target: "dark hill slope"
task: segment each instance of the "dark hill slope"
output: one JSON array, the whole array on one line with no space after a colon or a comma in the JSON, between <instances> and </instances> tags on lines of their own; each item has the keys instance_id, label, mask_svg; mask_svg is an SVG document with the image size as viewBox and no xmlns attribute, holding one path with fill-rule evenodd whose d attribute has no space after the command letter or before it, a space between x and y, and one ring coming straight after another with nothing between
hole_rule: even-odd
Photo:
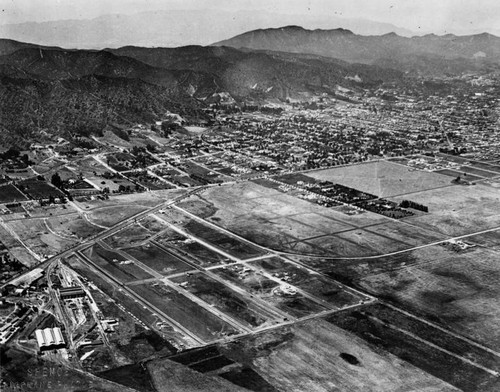
<instances>
[{"instance_id":1,"label":"dark hill slope","mask_svg":"<svg viewBox=\"0 0 500 392\"><path fill-rule=\"evenodd\" d=\"M377 86L385 81L395 81L402 77L402 73L369 65L351 64L326 57L259 51L242 51L230 48L192 46L172 49L127 47L108 51L94 51L54 49L20 45L20 49L0 57L0 126L4 138L14 138L42 132L55 135L74 133L86 134L99 131L111 122L123 123L144 122L160 118L168 109L192 118L201 115L203 100L216 92L227 92L237 99L253 99L282 98L318 92L331 92L339 85L352 88Z\"/></svg>"},{"instance_id":2,"label":"dark hill slope","mask_svg":"<svg viewBox=\"0 0 500 392\"><path fill-rule=\"evenodd\" d=\"M205 47L190 46L173 49L165 48L150 48L128 47L111 50L114 54L130 57L156 67L181 70L203 71L213 76L218 89L227 91L238 98L265 92L270 96L284 97L321 88L332 89L338 84L354 87L364 87L377 85L385 81L391 81L401 77L401 73L393 70L387 70L377 67L349 63L325 57L310 55L292 54L266 51L242 51L226 47ZM361 78L362 82L354 82L348 78L357 75Z\"/></svg>"},{"instance_id":3,"label":"dark hill slope","mask_svg":"<svg viewBox=\"0 0 500 392\"><path fill-rule=\"evenodd\" d=\"M160 118L167 110L181 114L188 118L199 118L203 116L196 101L185 95L172 93L159 86L140 81L123 78L111 78L100 76L86 76L74 79L51 80L22 79L0 76L0 145L21 144L30 139L39 139L40 135L58 136L99 134L106 125L112 123L128 125L136 123L146 123Z\"/></svg>"},{"instance_id":4,"label":"dark hill slope","mask_svg":"<svg viewBox=\"0 0 500 392\"><path fill-rule=\"evenodd\" d=\"M34 77L45 80L58 80L70 78L76 78L91 75L120 78L137 79L147 82L172 88L177 86L176 77L168 70L152 67L133 59L114 55L108 52L102 51L97 52L91 51L71 51L35 48L25 48L4 56L0 56L0 64L8 65L24 71Z\"/></svg>"},{"instance_id":5,"label":"dark hill slope","mask_svg":"<svg viewBox=\"0 0 500 392\"><path fill-rule=\"evenodd\" d=\"M37 48L54 49L61 49L57 47L46 47L35 44L21 42L9 39L0 39L0 56L7 55L15 52L18 50L26 48Z\"/></svg>"}]
</instances>

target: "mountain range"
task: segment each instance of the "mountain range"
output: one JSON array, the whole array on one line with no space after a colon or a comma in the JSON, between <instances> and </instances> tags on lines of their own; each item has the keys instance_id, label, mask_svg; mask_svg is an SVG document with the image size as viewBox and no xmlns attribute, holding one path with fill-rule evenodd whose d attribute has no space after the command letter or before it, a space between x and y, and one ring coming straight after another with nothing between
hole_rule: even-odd
<instances>
[{"instance_id":1,"label":"mountain range","mask_svg":"<svg viewBox=\"0 0 500 392\"><path fill-rule=\"evenodd\" d=\"M4 39L0 43L0 144L18 143L45 135L87 135L99 132L109 124L127 125L139 122L149 122L160 119L166 111L177 112L194 122L205 119L203 109L212 98L226 94L238 101L263 101L292 98L302 98L324 93L335 95L339 86L356 90L376 88L387 82L398 83L416 75L456 75L470 71L498 69L500 61L500 38L487 34L466 37L446 36L402 37L392 33L379 36L361 36L344 29L326 30L308 30L294 25L281 28L252 31L210 46L186 46L175 48L151 48L131 46L101 50L66 49L58 47L50 47Z\"/></svg>"},{"instance_id":2,"label":"mountain range","mask_svg":"<svg viewBox=\"0 0 500 392\"><path fill-rule=\"evenodd\" d=\"M298 26L287 26L285 27L254 30L214 44L216 46L225 46L258 50L282 51L292 53L308 53L340 59L351 62L388 66L405 71L423 71L430 73L460 72L469 69L474 69L485 64L500 64L500 38L487 33L467 36L457 36L450 34L439 36L432 34L419 37L403 37L393 33L386 34L379 36L368 36L358 35L346 29L317 30L308 30Z\"/></svg>"},{"instance_id":3,"label":"mountain range","mask_svg":"<svg viewBox=\"0 0 500 392\"><path fill-rule=\"evenodd\" d=\"M333 93L338 85L354 88L365 88L377 86L386 81L395 81L403 76L400 71L362 64L352 64L339 60L312 55L242 50L232 48L191 46L176 48L154 48L128 47L104 50L70 50L54 47L48 47L0 39L0 120L2 144L38 137L37 132L44 131L54 134L81 134L98 133L110 123L127 124L157 120L167 111L177 112L195 121L203 117L202 109L206 104L205 99L217 93L226 93L237 100L254 99L282 99L326 92Z\"/></svg>"},{"instance_id":4,"label":"mountain range","mask_svg":"<svg viewBox=\"0 0 500 392\"><path fill-rule=\"evenodd\" d=\"M54 45L68 48L91 49L117 48L126 45L153 47L175 47L195 44L200 45L207 45L244 32L265 27L276 27L298 23L306 27L316 27L329 28L333 26L347 28L359 34L368 34L377 35L393 32L402 35L415 35L412 31L390 24L361 19L349 19L332 15L321 17L314 15L287 15L269 12L245 11L218 11L208 9L204 10L188 10L148 11L130 14L114 14L104 15L91 19L83 19L57 20L38 23L34 22L0 24L0 37L26 42L31 42L43 45Z\"/></svg>"}]
</instances>

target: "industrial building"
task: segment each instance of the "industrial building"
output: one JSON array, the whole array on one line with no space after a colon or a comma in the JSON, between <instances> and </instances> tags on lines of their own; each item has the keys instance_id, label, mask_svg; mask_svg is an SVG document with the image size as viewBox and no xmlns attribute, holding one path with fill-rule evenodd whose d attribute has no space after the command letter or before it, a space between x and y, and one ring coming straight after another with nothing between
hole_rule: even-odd
<instances>
[{"instance_id":1,"label":"industrial building","mask_svg":"<svg viewBox=\"0 0 500 392\"><path fill-rule=\"evenodd\" d=\"M47 350L57 348L61 348L65 346L65 342L60 328L56 327L52 328L39 329L35 330L35 334L40 351Z\"/></svg>"},{"instance_id":2,"label":"industrial building","mask_svg":"<svg viewBox=\"0 0 500 392\"><path fill-rule=\"evenodd\" d=\"M84 290L79 286L73 286L71 287L67 287L61 288L60 287L59 292L61 299L68 299L85 297L86 294Z\"/></svg>"}]
</instances>

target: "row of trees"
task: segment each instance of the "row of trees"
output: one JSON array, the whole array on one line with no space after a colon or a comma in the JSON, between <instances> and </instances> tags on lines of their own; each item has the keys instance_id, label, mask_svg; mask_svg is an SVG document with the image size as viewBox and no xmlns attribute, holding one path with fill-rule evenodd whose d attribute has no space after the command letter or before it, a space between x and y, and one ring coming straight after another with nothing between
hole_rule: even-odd
<instances>
[{"instance_id":1,"label":"row of trees","mask_svg":"<svg viewBox=\"0 0 500 392\"><path fill-rule=\"evenodd\" d=\"M424 205L408 200L404 200L400 203L400 207L403 208L410 208L421 211L428 213L428 207Z\"/></svg>"}]
</instances>

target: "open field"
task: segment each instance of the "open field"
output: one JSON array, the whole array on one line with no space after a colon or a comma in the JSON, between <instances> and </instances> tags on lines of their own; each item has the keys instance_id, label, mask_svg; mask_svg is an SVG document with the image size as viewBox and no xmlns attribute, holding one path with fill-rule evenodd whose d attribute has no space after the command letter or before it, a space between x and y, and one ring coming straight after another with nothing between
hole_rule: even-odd
<instances>
[{"instance_id":1,"label":"open field","mask_svg":"<svg viewBox=\"0 0 500 392\"><path fill-rule=\"evenodd\" d=\"M223 354L230 359L243 363L250 363L255 371L270 384L281 390L293 392L314 391L322 392L331 391L364 391L369 392L423 391L446 392L457 391L457 389L433 376L423 372L416 367L403 361L391 354L378 349L354 335L320 319L316 319L260 334L246 337L222 347Z\"/></svg>"},{"instance_id":2,"label":"open field","mask_svg":"<svg viewBox=\"0 0 500 392\"><path fill-rule=\"evenodd\" d=\"M442 246L432 246L394 256L355 261L327 262L312 261L302 258L301 261L321 270L335 278L358 287L374 295L392 302L410 311L414 312L483 344L496 350L500 345L500 332L498 328L500 321L500 309L498 302L500 291L498 284L500 277L500 267L497 262L500 254L492 250L479 247L457 253Z\"/></svg>"},{"instance_id":3,"label":"open field","mask_svg":"<svg viewBox=\"0 0 500 392\"><path fill-rule=\"evenodd\" d=\"M206 267L234 262L223 255L208 248L197 242L184 238L180 239L160 242L165 246L171 247L191 256L190 260L203 267Z\"/></svg>"},{"instance_id":4,"label":"open field","mask_svg":"<svg viewBox=\"0 0 500 392\"><path fill-rule=\"evenodd\" d=\"M18 202L27 200L27 198L13 185L10 184L6 185L0 186L0 203L7 203Z\"/></svg>"},{"instance_id":5,"label":"open field","mask_svg":"<svg viewBox=\"0 0 500 392\"><path fill-rule=\"evenodd\" d=\"M186 370L189 368L197 371L199 376L204 373L206 377L212 374L217 374L217 379L222 381L227 380L234 384L229 387L231 391L236 391L236 385L247 389L244 391L252 390L258 392L277 392L276 388L268 382L246 363L239 363L232 360L226 355L216 346L209 346L180 353L168 358L169 360L186 366Z\"/></svg>"},{"instance_id":6,"label":"open field","mask_svg":"<svg viewBox=\"0 0 500 392\"><path fill-rule=\"evenodd\" d=\"M39 263L39 261L30 253L24 247L19 244L19 246L11 247L10 246L9 251L12 255L14 257L27 267L32 267Z\"/></svg>"},{"instance_id":7,"label":"open field","mask_svg":"<svg viewBox=\"0 0 500 392\"><path fill-rule=\"evenodd\" d=\"M241 392L247 392L248 389L241 388L215 375L206 375L181 364L175 362L167 358L153 361L147 362L147 369L152 378L154 387L157 392ZM189 383L185 382L189 379Z\"/></svg>"},{"instance_id":8,"label":"open field","mask_svg":"<svg viewBox=\"0 0 500 392\"><path fill-rule=\"evenodd\" d=\"M407 218L405 222L424 229L428 229L452 236L464 235L491 228L500 226L500 201L497 189L481 184L470 186L454 186L411 194L411 200L429 207L429 213ZM399 197L393 200L400 201L406 197Z\"/></svg>"},{"instance_id":9,"label":"open field","mask_svg":"<svg viewBox=\"0 0 500 392\"><path fill-rule=\"evenodd\" d=\"M44 152L37 152L36 155L37 155L36 159L38 162L36 165L32 166L33 170L42 175L47 176L54 172L56 172L64 167L65 162L52 156L51 158L48 153Z\"/></svg>"},{"instance_id":10,"label":"open field","mask_svg":"<svg viewBox=\"0 0 500 392\"><path fill-rule=\"evenodd\" d=\"M169 288L165 285L161 283L148 283L144 284L131 286L134 291L149 302L164 312L170 317L181 324L195 335L206 341L210 341L239 332L228 324L178 292Z\"/></svg>"},{"instance_id":11,"label":"open field","mask_svg":"<svg viewBox=\"0 0 500 392\"><path fill-rule=\"evenodd\" d=\"M149 230L145 228L139 223L134 223L133 225L129 226L122 230L104 239L104 242L112 248L130 247L143 242L153 235Z\"/></svg>"},{"instance_id":12,"label":"open field","mask_svg":"<svg viewBox=\"0 0 500 392\"><path fill-rule=\"evenodd\" d=\"M211 227L194 220L193 220L188 223L184 227L188 232L196 237L206 241L229 254L242 260L255 257L263 254L263 251L217 230Z\"/></svg>"},{"instance_id":13,"label":"open field","mask_svg":"<svg viewBox=\"0 0 500 392\"><path fill-rule=\"evenodd\" d=\"M182 284L182 287L208 304L233 318L249 328L256 328L270 321L270 319L252 302L223 284L213 279L202 273L197 273L189 276L182 276L171 279L178 284Z\"/></svg>"},{"instance_id":14,"label":"open field","mask_svg":"<svg viewBox=\"0 0 500 392\"><path fill-rule=\"evenodd\" d=\"M146 207L153 207L166 201L176 198L186 192L185 190L161 190L153 193L144 192L120 195L115 195L108 200L92 199L94 200L88 199L77 203L80 207L90 213L104 207L117 207L121 206L124 210L127 206L132 205Z\"/></svg>"},{"instance_id":15,"label":"open field","mask_svg":"<svg viewBox=\"0 0 500 392\"><path fill-rule=\"evenodd\" d=\"M193 269L193 267L183 262L177 257L164 251L154 244L148 243L144 245L126 248L123 249L125 252L146 265L164 275L170 275L175 273L188 271Z\"/></svg>"},{"instance_id":16,"label":"open field","mask_svg":"<svg viewBox=\"0 0 500 392\"><path fill-rule=\"evenodd\" d=\"M412 246L417 246L434 242L444 239L445 235L432 231L432 228L425 229L420 227L417 229L412 225L399 221L391 221L386 223L375 225L365 228L365 232L372 232L382 236L388 237L398 241L406 243Z\"/></svg>"},{"instance_id":17,"label":"open field","mask_svg":"<svg viewBox=\"0 0 500 392\"><path fill-rule=\"evenodd\" d=\"M494 354L468 341L461 339L425 322L421 321L416 317L409 316L402 312L383 304L376 304L359 309L359 313L369 317L373 317L381 321L399 328L451 352L466 358L473 358L474 362L494 371L500 371L500 356Z\"/></svg>"},{"instance_id":18,"label":"open field","mask_svg":"<svg viewBox=\"0 0 500 392\"><path fill-rule=\"evenodd\" d=\"M149 207L132 204L128 204L126 205L117 205L106 207L97 208L91 211L89 215L89 220L97 225L99 225L107 227L111 227L120 222L147 209Z\"/></svg>"},{"instance_id":19,"label":"open field","mask_svg":"<svg viewBox=\"0 0 500 392\"><path fill-rule=\"evenodd\" d=\"M313 224L309 225L304 223L300 216L294 216L290 217L282 217L268 220L268 223L277 231L285 233L295 239L305 239L313 237L326 236L328 228L324 227L324 231ZM335 221L329 220L332 224L331 231L339 228ZM320 218L319 221L325 221ZM346 226L340 226L341 227L348 227Z\"/></svg>"},{"instance_id":20,"label":"open field","mask_svg":"<svg viewBox=\"0 0 500 392\"><path fill-rule=\"evenodd\" d=\"M469 181L475 181L482 180L483 178L475 175L469 174L466 176L464 176L464 172L462 171L458 171L450 169L441 169L443 170L438 170L434 172L437 173L448 176L452 177L454 179L460 177L464 180Z\"/></svg>"},{"instance_id":21,"label":"open field","mask_svg":"<svg viewBox=\"0 0 500 392\"><path fill-rule=\"evenodd\" d=\"M482 177L483 178L490 178L500 176L500 173L484 170L479 169L481 168L476 167L466 166L462 166L459 171L468 174L462 178L467 179L468 179L469 175L473 175Z\"/></svg>"},{"instance_id":22,"label":"open field","mask_svg":"<svg viewBox=\"0 0 500 392\"><path fill-rule=\"evenodd\" d=\"M500 166L498 165L491 164L480 162L472 161L470 163L472 167L486 170L491 172L498 173L499 177L500 175Z\"/></svg>"},{"instance_id":23,"label":"open field","mask_svg":"<svg viewBox=\"0 0 500 392\"><path fill-rule=\"evenodd\" d=\"M338 313L328 317L328 321L362 338L372 345L392 354L423 370L428 374L439 378L466 392L487 391L492 392L498 390L500 383L498 378L436 347L442 347L452 353L465 358L482 361L477 356L478 350L473 346L465 344L459 339L451 338L437 330L415 320L406 318L401 314L376 307L366 307L367 311L359 310ZM488 365L498 366L498 358L490 355L490 361L486 358L482 360L488 362ZM488 353L483 351L481 356ZM430 344L425 343L430 340Z\"/></svg>"},{"instance_id":24,"label":"open field","mask_svg":"<svg viewBox=\"0 0 500 392\"><path fill-rule=\"evenodd\" d=\"M398 251L411 248L410 244L402 242L393 238L381 236L370 231L359 229L349 231L329 236L324 236L306 240L306 242L324 251L322 253L331 257L354 257L371 256Z\"/></svg>"},{"instance_id":25,"label":"open field","mask_svg":"<svg viewBox=\"0 0 500 392\"><path fill-rule=\"evenodd\" d=\"M78 211L70 204L54 204L41 206L35 202L31 204L25 204L24 207L31 217L36 218L49 218L55 216L59 217L64 215L76 213Z\"/></svg>"},{"instance_id":26,"label":"open field","mask_svg":"<svg viewBox=\"0 0 500 392\"><path fill-rule=\"evenodd\" d=\"M500 179L498 178L494 179L490 179L482 181L482 184L485 185L498 189L500 189Z\"/></svg>"},{"instance_id":27,"label":"open field","mask_svg":"<svg viewBox=\"0 0 500 392\"><path fill-rule=\"evenodd\" d=\"M335 237L348 241L360 246L370 249L371 253L374 255L382 253L388 253L410 248L411 246L409 243L389 237L385 237L373 232L377 230L370 231L357 229L341 233L335 235ZM326 240L325 243L329 243Z\"/></svg>"},{"instance_id":28,"label":"open field","mask_svg":"<svg viewBox=\"0 0 500 392\"><path fill-rule=\"evenodd\" d=\"M50 230L60 236L71 239L86 238L97 234L103 230L103 229L90 223L80 215L76 214L68 214L66 215L62 215L55 217L46 218L46 223Z\"/></svg>"},{"instance_id":29,"label":"open field","mask_svg":"<svg viewBox=\"0 0 500 392\"><path fill-rule=\"evenodd\" d=\"M8 225L12 228L25 244L37 254L46 256L55 254L72 245L77 241L76 237L72 238L71 237L61 236L56 233L51 231L47 225L45 219L31 219L29 220L17 220L8 222Z\"/></svg>"},{"instance_id":30,"label":"open field","mask_svg":"<svg viewBox=\"0 0 500 392\"><path fill-rule=\"evenodd\" d=\"M118 147L123 147L128 148L132 147L132 143L129 142L119 137L113 132L110 130L105 129L102 137L96 137L97 140L102 143L111 145L120 148Z\"/></svg>"},{"instance_id":31,"label":"open field","mask_svg":"<svg viewBox=\"0 0 500 392\"><path fill-rule=\"evenodd\" d=\"M182 364L201 373L206 373L228 366L234 365L236 363L220 353L216 346L211 347L202 348L199 350L194 350L190 352L180 354L169 358L174 361Z\"/></svg>"},{"instance_id":32,"label":"open field","mask_svg":"<svg viewBox=\"0 0 500 392\"><path fill-rule=\"evenodd\" d=\"M178 205L183 208L255 243L272 249L307 253L325 254L325 250L317 247L308 240L330 233L334 234L355 228L390 222L391 220L381 215L368 212L352 215L345 214L345 207L324 208L320 206L254 183L253 182L235 184L230 187L212 188L206 190L198 196L192 196ZM401 243L395 239L393 243L397 245L397 249L401 249ZM357 255L356 250L354 246L352 255ZM366 237L372 237L373 233L367 233Z\"/></svg>"},{"instance_id":33,"label":"open field","mask_svg":"<svg viewBox=\"0 0 500 392\"><path fill-rule=\"evenodd\" d=\"M137 280L152 278L152 276L119 253L106 249L97 244L87 249L83 253L99 266L107 271L117 279L124 283Z\"/></svg>"},{"instance_id":34,"label":"open field","mask_svg":"<svg viewBox=\"0 0 500 392\"><path fill-rule=\"evenodd\" d=\"M294 215L287 218L299 222L312 228L313 227L323 233L328 234L332 234L353 229L355 226L339 220L334 219L329 215L322 215L319 213L302 213Z\"/></svg>"},{"instance_id":35,"label":"open field","mask_svg":"<svg viewBox=\"0 0 500 392\"><path fill-rule=\"evenodd\" d=\"M35 266L39 261L32 256L22 244L7 231L4 227L0 226L0 239L1 245L8 249L10 253L24 265L28 267Z\"/></svg>"},{"instance_id":36,"label":"open field","mask_svg":"<svg viewBox=\"0 0 500 392\"><path fill-rule=\"evenodd\" d=\"M494 250L500 251L500 228L499 230L472 236L467 238L467 242L471 242Z\"/></svg>"},{"instance_id":37,"label":"open field","mask_svg":"<svg viewBox=\"0 0 500 392\"><path fill-rule=\"evenodd\" d=\"M410 168L399 164L386 161L370 162L317 171L312 171L307 173L308 176L321 180L325 180L357 189L364 192L382 197L387 197L421 191L436 188L452 185L449 177L439 174L416 170Z\"/></svg>"}]
</instances>

